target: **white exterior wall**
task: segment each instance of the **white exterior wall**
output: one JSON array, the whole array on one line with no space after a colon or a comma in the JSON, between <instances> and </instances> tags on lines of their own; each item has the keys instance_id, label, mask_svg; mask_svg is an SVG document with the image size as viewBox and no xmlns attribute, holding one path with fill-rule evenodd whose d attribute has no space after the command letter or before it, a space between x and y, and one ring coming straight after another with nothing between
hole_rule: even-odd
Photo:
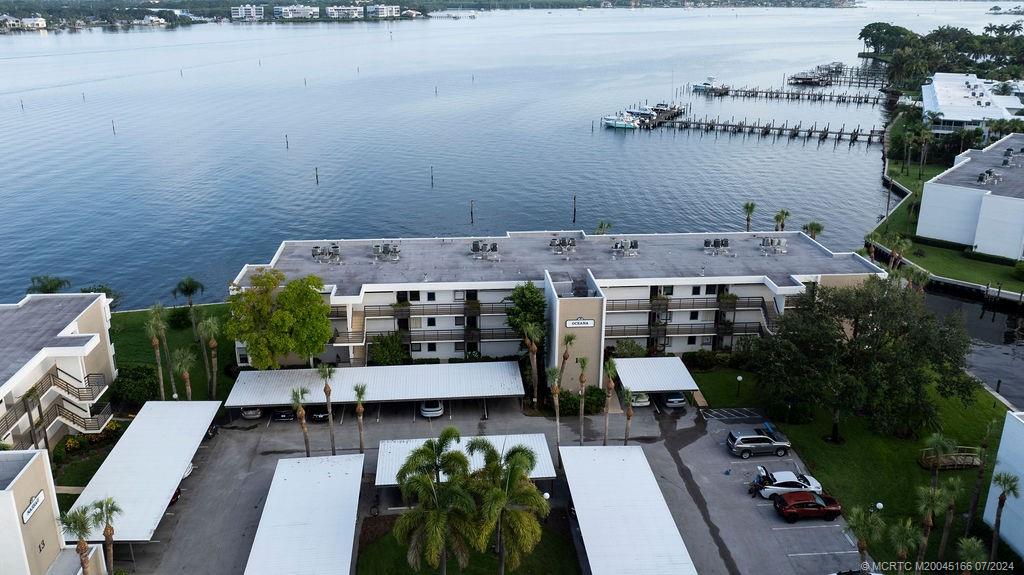
<instances>
[{"instance_id":1,"label":"white exterior wall","mask_svg":"<svg viewBox=\"0 0 1024 575\"><path fill-rule=\"evenodd\" d=\"M1024 479L1024 412L1013 413L1009 412L1006 417L995 465L994 473L1005 471ZM1002 540L1007 544L1019 555L1024 555L1024 498L1008 497L1002 516L1000 532ZM1000 491L993 483L990 487L983 517L986 524L993 526Z\"/></svg>"},{"instance_id":2,"label":"white exterior wall","mask_svg":"<svg viewBox=\"0 0 1024 575\"><path fill-rule=\"evenodd\" d=\"M260 5L243 5L231 7L231 15L232 19L245 19L260 20L264 18L264 6Z\"/></svg>"},{"instance_id":3,"label":"white exterior wall","mask_svg":"<svg viewBox=\"0 0 1024 575\"><path fill-rule=\"evenodd\" d=\"M987 191L931 182L926 182L924 189L916 235L973 246L975 238L983 198Z\"/></svg>"},{"instance_id":4,"label":"white exterior wall","mask_svg":"<svg viewBox=\"0 0 1024 575\"><path fill-rule=\"evenodd\" d=\"M982 199L976 234L973 244L978 252L995 255L1016 260L1022 259L1024 251L1024 199L988 194Z\"/></svg>"},{"instance_id":5,"label":"white exterior wall","mask_svg":"<svg viewBox=\"0 0 1024 575\"><path fill-rule=\"evenodd\" d=\"M362 6L330 6L326 8L326 14L328 18L343 19L359 19L363 18L364 10Z\"/></svg>"}]
</instances>

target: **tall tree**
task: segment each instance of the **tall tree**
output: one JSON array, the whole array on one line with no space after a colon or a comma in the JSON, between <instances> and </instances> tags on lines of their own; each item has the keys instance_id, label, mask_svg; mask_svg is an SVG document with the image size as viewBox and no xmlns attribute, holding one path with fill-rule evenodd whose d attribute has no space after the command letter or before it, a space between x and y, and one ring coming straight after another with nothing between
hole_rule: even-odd
<instances>
[{"instance_id":1,"label":"tall tree","mask_svg":"<svg viewBox=\"0 0 1024 575\"><path fill-rule=\"evenodd\" d=\"M742 207L745 217L746 231L749 232L751 231L752 219L754 213L756 209L756 203L752 202L745 202Z\"/></svg>"},{"instance_id":2,"label":"tall tree","mask_svg":"<svg viewBox=\"0 0 1024 575\"><path fill-rule=\"evenodd\" d=\"M847 514L845 531L854 536L862 565L867 564L868 552L869 545L880 540L885 532L885 524L880 514L865 511L862 507L854 507Z\"/></svg>"},{"instance_id":3,"label":"tall tree","mask_svg":"<svg viewBox=\"0 0 1024 575\"><path fill-rule=\"evenodd\" d=\"M102 283L82 287L79 289L80 293L103 293L109 301L109 308L115 311L120 304L122 297L121 292L115 290L107 284Z\"/></svg>"},{"instance_id":4,"label":"tall tree","mask_svg":"<svg viewBox=\"0 0 1024 575\"><path fill-rule=\"evenodd\" d=\"M220 335L220 324L218 319L213 316L208 316L203 318L198 325L198 330L201 338L200 347L205 346L209 348L208 389L208 399L217 401L218 397L217 387L218 367L217 351L218 347L217 337Z\"/></svg>"},{"instance_id":5,"label":"tall tree","mask_svg":"<svg viewBox=\"0 0 1024 575\"><path fill-rule=\"evenodd\" d=\"M117 516L124 512L113 497L108 497L93 503L94 522L96 526L103 526L104 546L107 571L108 574L114 574L114 554L113 539L115 531L113 525Z\"/></svg>"},{"instance_id":6,"label":"tall tree","mask_svg":"<svg viewBox=\"0 0 1024 575\"><path fill-rule=\"evenodd\" d=\"M161 337L166 328L161 317L153 315L151 312L147 319L144 327L147 335L150 339L150 343L154 353L157 369L159 388L159 397L161 401L165 400L165 392L163 371L160 348Z\"/></svg>"},{"instance_id":7,"label":"tall tree","mask_svg":"<svg viewBox=\"0 0 1024 575\"><path fill-rule=\"evenodd\" d=\"M30 294L52 294L57 293L70 286L70 280L62 277L47 275L40 275L38 276L32 276L30 285L26 292Z\"/></svg>"},{"instance_id":8,"label":"tall tree","mask_svg":"<svg viewBox=\"0 0 1024 575\"><path fill-rule=\"evenodd\" d=\"M336 451L335 432L333 425L333 410L331 398L332 389L330 385L330 382L334 374L335 368L328 364L320 364L317 368L318 373L323 381L324 385L323 391L325 396L328 419L331 448L332 456L337 455Z\"/></svg>"},{"instance_id":9,"label":"tall tree","mask_svg":"<svg viewBox=\"0 0 1024 575\"><path fill-rule=\"evenodd\" d=\"M946 501L945 520L937 555L937 560L942 563L946 550L949 536L952 530L953 522L956 517L956 505L963 492L963 483L961 477L957 476L947 477L943 484L942 491L946 497Z\"/></svg>"},{"instance_id":10,"label":"tall tree","mask_svg":"<svg viewBox=\"0 0 1024 575\"><path fill-rule=\"evenodd\" d=\"M928 548L931 532L934 526L935 516L944 513L947 501L945 493L940 489L935 489L925 486L919 486L917 492L917 509L922 517L923 532L918 552L918 557L915 569L915 574L920 575L922 565Z\"/></svg>"},{"instance_id":11,"label":"tall tree","mask_svg":"<svg viewBox=\"0 0 1024 575\"><path fill-rule=\"evenodd\" d=\"M197 328L197 321L194 313L193 298L197 295L204 293L206 287L200 282L189 275L178 282L171 292L175 298L181 296L185 298L193 331L193 339L198 342L200 337Z\"/></svg>"},{"instance_id":12,"label":"tall tree","mask_svg":"<svg viewBox=\"0 0 1024 575\"><path fill-rule=\"evenodd\" d=\"M774 215L775 227L776 231L785 231L785 223L789 216L791 215L789 211L785 209L781 209Z\"/></svg>"},{"instance_id":13,"label":"tall tree","mask_svg":"<svg viewBox=\"0 0 1024 575\"><path fill-rule=\"evenodd\" d=\"M980 501L980 496L984 486L989 445L989 440L994 430L998 428L998 421L992 420L987 424L985 433L981 439L979 451L979 464L972 490L972 495L968 506L964 529L964 537L968 537L971 531Z\"/></svg>"},{"instance_id":14,"label":"tall tree","mask_svg":"<svg viewBox=\"0 0 1024 575\"><path fill-rule=\"evenodd\" d=\"M571 356L570 352L576 339L576 334L566 334L563 336L562 345L563 351L558 373L558 382L564 381L564 374L566 366Z\"/></svg>"},{"instance_id":15,"label":"tall tree","mask_svg":"<svg viewBox=\"0 0 1024 575\"><path fill-rule=\"evenodd\" d=\"M190 375L190 371L194 365L195 361L195 357L192 351L187 348L180 348L175 349L171 360L174 370L180 374L184 383L186 394L186 399L191 401L192 395Z\"/></svg>"},{"instance_id":16,"label":"tall tree","mask_svg":"<svg viewBox=\"0 0 1024 575\"><path fill-rule=\"evenodd\" d=\"M584 414L585 406L586 384L587 383L586 372L589 360L585 357L580 357L576 359L580 369L580 374L578 379L579 383L579 442L580 446L584 445L585 432L584 431Z\"/></svg>"},{"instance_id":17,"label":"tall tree","mask_svg":"<svg viewBox=\"0 0 1024 575\"><path fill-rule=\"evenodd\" d=\"M604 421L604 434L603 445L608 446L610 409L610 403L612 395L615 390L615 379L617 376L617 371L615 363L613 359L607 359L604 364L605 387L606 395L604 410L605 414Z\"/></svg>"},{"instance_id":18,"label":"tall tree","mask_svg":"<svg viewBox=\"0 0 1024 575\"><path fill-rule=\"evenodd\" d=\"M306 458L310 457L310 444L307 424L305 414L304 401L309 392L308 388L304 387L300 387L291 389L291 404L303 434Z\"/></svg>"},{"instance_id":19,"label":"tall tree","mask_svg":"<svg viewBox=\"0 0 1024 575\"><path fill-rule=\"evenodd\" d=\"M392 365L400 365L406 363L409 358L409 352L407 346L403 343L402 334L396 332L392 332L388 334L380 334L373 336L372 343L370 346L370 359L372 364L381 366Z\"/></svg>"},{"instance_id":20,"label":"tall tree","mask_svg":"<svg viewBox=\"0 0 1024 575\"><path fill-rule=\"evenodd\" d=\"M539 383L538 364L537 357L539 344L543 338L543 330L540 325L532 322L524 322L519 325L523 338L523 342L528 351L531 367L531 379L533 390L533 408L537 409Z\"/></svg>"},{"instance_id":21,"label":"tall tree","mask_svg":"<svg viewBox=\"0 0 1024 575\"><path fill-rule=\"evenodd\" d=\"M364 429L363 425L364 409L363 403L365 399L366 391L366 383L354 384L354 390L356 401L356 406L355 410L357 418L358 431L359 437L359 447L360 453L364 453Z\"/></svg>"},{"instance_id":22,"label":"tall tree","mask_svg":"<svg viewBox=\"0 0 1024 575\"><path fill-rule=\"evenodd\" d=\"M513 304L511 308L507 310L506 321L507 325L522 336L522 324L531 323L540 326L545 325L546 298L543 291L531 282L526 282L516 286L504 300Z\"/></svg>"},{"instance_id":23,"label":"tall tree","mask_svg":"<svg viewBox=\"0 0 1024 575\"><path fill-rule=\"evenodd\" d=\"M171 388L172 396L177 400L177 390L171 353L168 343L167 336L167 328L166 309L161 303L156 303L149 308L148 317L160 340L167 363L168 376Z\"/></svg>"},{"instance_id":24,"label":"tall tree","mask_svg":"<svg viewBox=\"0 0 1024 575\"><path fill-rule=\"evenodd\" d=\"M927 437L925 441L925 447L930 455L931 487L934 491L938 486L939 471L943 460L955 451L956 446L954 441L946 437L940 432L934 432Z\"/></svg>"},{"instance_id":25,"label":"tall tree","mask_svg":"<svg viewBox=\"0 0 1024 575\"><path fill-rule=\"evenodd\" d=\"M555 414L556 438L556 452L560 444L560 397L561 389L558 369L551 367L546 372L548 384L552 398ZM560 462L560 454L558 458Z\"/></svg>"},{"instance_id":26,"label":"tall tree","mask_svg":"<svg viewBox=\"0 0 1024 575\"><path fill-rule=\"evenodd\" d=\"M822 233L824 226L819 221L812 220L806 224L802 227L802 231L808 235L812 239L816 239L818 235Z\"/></svg>"},{"instance_id":27,"label":"tall tree","mask_svg":"<svg viewBox=\"0 0 1024 575\"><path fill-rule=\"evenodd\" d=\"M622 396L625 407L625 414L626 420L624 437L624 441L623 445L627 445L630 437L631 426L631 422L634 412L632 405L633 401L633 395L631 389L627 387L624 387Z\"/></svg>"},{"instance_id":28,"label":"tall tree","mask_svg":"<svg viewBox=\"0 0 1024 575\"><path fill-rule=\"evenodd\" d=\"M898 569L898 573L902 575L906 561L910 553L917 549L922 537L921 530L914 524L910 518L904 518L891 525L889 532L889 542L897 554L898 561L897 565Z\"/></svg>"},{"instance_id":29,"label":"tall tree","mask_svg":"<svg viewBox=\"0 0 1024 575\"><path fill-rule=\"evenodd\" d=\"M514 570L519 566L524 556L530 553L541 539L542 531L538 518L547 516L549 509L548 503L528 475L536 465L536 455L528 448L517 444L501 454L487 438L477 437L469 441L466 448L470 456L481 454L484 461L483 467L473 474L472 490L478 495L479 507L483 527L479 532L477 547L482 552L494 537L498 553L498 574L503 575L507 570Z\"/></svg>"},{"instance_id":30,"label":"tall tree","mask_svg":"<svg viewBox=\"0 0 1024 575\"><path fill-rule=\"evenodd\" d=\"M982 540L977 537L963 537L958 540L958 555L961 562L965 564L965 568L960 575L971 575L974 571L973 566L981 566L986 561L987 557Z\"/></svg>"},{"instance_id":31,"label":"tall tree","mask_svg":"<svg viewBox=\"0 0 1024 575\"><path fill-rule=\"evenodd\" d=\"M330 307L322 294L324 288L322 280L318 276L310 275L291 280L282 288L276 299L276 304L281 313L290 317L288 335L290 342L290 351L304 358L314 357L324 352L325 347L332 337L332 330L329 317Z\"/></svg>"},{"instance_id":32,"label":"tall tree","mask_svg":"<svg viewBox=\"0 0 1024 575\"><path fill-rule=\"evenodd\" d=\"M90 575L90 562L89 557L90 551L87 540L91 535L92 530L96 526L95 517L91 512L90 507L82 506L64 513L60 517L61 526L66 533L78 541L75 548L79 558L82 575Z\"/></svg>"},{"instance_id":33,"label":"tall tree","mask_svg":"<svg viewBox=\"0 0 1024 575\"><path fill-rule=\"evenodd\" d=\"M1018 498L1020 496L1019 487L1019 478L1014 474L1007 472L998 472L993 475L992 482L993 486L999 489L1000 492L993 525L993 532L989 562L995 562L997 558L998 550L1000 539L1000 533L1002 516L1008 497Z\"/></svg>"}]
</instances>

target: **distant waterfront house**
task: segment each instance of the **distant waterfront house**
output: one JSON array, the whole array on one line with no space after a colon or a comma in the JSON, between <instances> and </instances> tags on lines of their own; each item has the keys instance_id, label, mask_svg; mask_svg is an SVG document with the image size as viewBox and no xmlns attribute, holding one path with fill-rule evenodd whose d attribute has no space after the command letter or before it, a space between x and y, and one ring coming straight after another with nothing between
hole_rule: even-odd
<instances>
[{"instance_id":1,"label":"distant waterfront house","mask_svg":"<svg viewBox=\"0 0 1024 575\"><path fill-rule=\"evenodd\" d=\"M11 16L7 14L2 14L0 17L0 29L13 29L19 27L20 23L19 19Z\"/></svg>"},{"instance_id":2,"label":"distant waterfront house","mask_svg":"<svg viewBox=\"0 0 1024 575\"><path fill-rule=\"evenodd\" d=\"M982 253L1020 261L1024 255L1024 134L1010 134L982 150L969 150L957 156L954 166L925 183L916 235L963 245Z\"/></svg>"},{"instance_id":3,"label":"distant waterfront house","mask_svg":"<svg viewBox=\"0 0 1024 575\"><path fill-rule=\"evenodd\" d=\"M364 8L361 6L328 6L326 9L326 17L333 19L362 19L364 16Z\"/></svg>"},{"instance_id":4,"label":"distant waterfront house","mask_svg":"<svg viewBox=\"0 0 1024 575\"><path fill-rule=\"evenodd\" d=\"M231 7L231 16L232 20L258 21L264 18L264 5L242 5Z\"/></svg>"},{"instance_id":5,"label":"distant waterfront house","mask_svg":"<svg viewBox=\"0 0 1024 575\"><path fill-rule=\"evenodd\" d=\"M24 30L36 30L45 29L47 25L46 19L37 16L35 17L22 18L20 21L20 28Z\"/></svg>"},{"instance_id":6,"label":"distant waterfront house","mask_svg":"<svg viewBox=\"0 0 1024 575\"><path fill-rule=\"evenodd\" d=\"M406 18L418 18L422 17L422 13L415 10L408 9L401 12L401 17Z\"/></svg>"},{"instance_id":7,"label":"distant waterfront house","mask_svg":"<svg viewBox=\"0 0 1024 575\"><path fill-rule=\"evenodd\" d=\"M151 15L147 15L140 20L135 21L135 24L141 25L152 26L159 26L166 25L166 20L160 17Z\"/></svg>"},{"instance_id":8,"label":"distant waterfront house","mask_svg":"<svg viewBox=\"0 0 1024 575\"><path fill-rule=\"evenodd\" d=\"M397 5L370 5L366 7L366 17L382 19L387 18L398 18L401 14L401 8Z\"/></svg>"},{"instance_id":9,"label":"distant waterfront house","mask_svg":"<svg viewBox=\"0 0 1024 575\"><path fill-rule=\"evenodd\" d=\"M320 16L320 8L317 6L295 5L287 6L275 6L273 9L274 18L285 19L318 19Z\"/></svg>"},{"instance_id":10,"label":"distant waterfront house","mask_svg":"<svg viewBox=\"0 0 1024 575\"><path fill-rule=\"evenodd\" d=\"M1019 96L1012 95L1006 96L997 95L993 91L998 82L982 79L973 74L935 73L929 83L922 86L922 108L925 113L930 112L941 114L930 127L935 134L949 134L961 129L979 128L986 130L988 121L1002 119L1010 119L1024 107Z\"/></svg>"}]
</instances>

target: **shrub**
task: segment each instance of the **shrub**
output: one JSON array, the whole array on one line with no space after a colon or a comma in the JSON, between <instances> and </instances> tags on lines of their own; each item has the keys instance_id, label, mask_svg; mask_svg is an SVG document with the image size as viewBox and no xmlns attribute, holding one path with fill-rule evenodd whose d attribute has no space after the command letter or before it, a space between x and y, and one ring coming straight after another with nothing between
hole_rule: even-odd
<instances>
[{"instance_id":1,"label":"shrub","mask_svg":"<svg viewBox=\"0 0 1024 575\"><path fill-rule=\"evenodd\" d=\"M706 371L719 367L728 366L732 361L730 354L702 349L695 352L687 352L682 354L683 361L690 370L701 371Z\"/></svg>"},{"instance_id":2,"label":"shrub","mask_svg":"<svg viewBox=\"0 0 1024 575\"><path fill-rule=\"evenodd\" d=\"M619 339L615 346L614 356L620 358L630 358L645 357L647 354L647 349L642 345L630 339Z\"/></svg>"},{"instance_id":3,"label":"shrub","mask_svg":"<svg viewBox=\"0 0 1024 575\"><path fill-rule=\"evenodd\" d=\"M52 462L55 467L61 465L66 457L66 451L65 442L59 442L54 448L52 454Z\"/></svg>"},{"instance_id":4,"label":"shrub","mask_svg":"<svg viewBox=\"0 0 1024 575\"><path fill-rule=\"evenodd\" d=\"M168 316L168 326L172 329L176 330L187 329L191 329L191 320L188 307L175 307L170 309Z\"/></svg>"},{"instance_id":5,"label":"shrub","mask_svg":"<svg viewBox=\"0 0 1024 575\"><path fill-rule=\"evenodd\" d=\"M150 365L126 365L119 368L118 378L114 382L111 389L112 397L115 402L128 404L137 407L148 401L159 397L159 385L155 367Z\"/></svg>"},{"instance_id":6,"label":"shrub","mask_svg":"<svg viewBox=\"0 0 1024 575\"><path fill-rule=\"evenodd\" d=\"M440 358L414 358L412 363L417 365L426 364L440 364Z\"/></svg>"},{"instance_id":7,"label":"shrub","mask_svg":"<svg viewBox=\"0 0 1024 575\"><path fill-rule=\"evenodd\" d=\"M584 413L587 415L595 415L603 412L606 398L606 392L601 388L594 386L587 386L585 393ZM578 414L579 410L579 397L576 389L568 389L563 388L559 397L560 403L560 411L563 417L573 414Z\"/></svg>"},{"instance_id":8,"label":"shrub","mask_svg":"<svg viewBox=\"0 0 1024 575\"><path fill-rule=\"evenodd\" d=\"M1014 276L1020 280L1024 280L1024 261L1016 263L1014 267Z\"/></svg>"},{"instance_id":9,"label":"shrub","mask_svg":"<svg viewBox=\"0 0 1024 575\"><path fill-rule=\"evenodd\" d=\"M0 451L7 451L11 449L11 447L8 443L0 442Z\"/></svg>"},{"instance_id":10,"label":"shrub","mask_svg":"<svg viewBox=\"0 0 1024 575\"><path fill-rule=\"evenodd\" d=\"M82 436L70 435L64 438L63 444L66 453L69 454L74 453L86 448L88 445L88 438Z\"/></svg>"}]
</instances>

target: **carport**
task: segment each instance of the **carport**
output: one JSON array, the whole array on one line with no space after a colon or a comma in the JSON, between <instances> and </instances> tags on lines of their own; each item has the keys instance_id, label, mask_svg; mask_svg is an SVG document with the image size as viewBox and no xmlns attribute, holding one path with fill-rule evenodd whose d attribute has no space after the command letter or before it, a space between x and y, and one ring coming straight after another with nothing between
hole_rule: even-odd
<instances>
[{"instance_id":1,"label":"carport","mask_svg":"<svg viewBox=\"0 0 1024 575\"><path fill-rule=\"evenodd\" d=\"M654 393L663 392L699 392L698 387L694 379L684 364L679 358L673 356L669 357L614 358L618 376L623 386L634 392Z\"/></svg>"},{"instance_id":2,"label":"carport","mask_svg":"<svg viewBox=\"0 0 1024 575\"><path fill-rule=\"evenodd\" d=\"M482 399L485 418L487 414L486 398L523 397L524 387L517 362L481 362L450 364L429 364L340 368L335 370L330 383L332 390L332 404L352 404L356 402L354 386L361 383L366 385L364 404L408 401ZM241 371L224 405L229 408L290 406L291 402L291 390L300 387L309 389L306 404L325 404L326 400L323 390L323 380L316 369Z\"/></svg>"},{"instance_id":3,"label":"carport","mask_svg":"<svg viewBox=\"0 0 1024 575\"><path fill-rule=\"evenodd\" d=\"M618 575L624 573L642 573L646 575L698 575L642 448L637 446L574 447L562 446L560 452L575 512L574 537L581 536L591 574L597 575Z\"/></svg>"},{"instance_id":4,"label":"carport","mask_svg":"<svg viewBox=\"0 0 1024 575\"><path fill-rule=\"evenodd\" d=\"M141 409L78 498L72 510L90 505L96 501L112 496L123 511L117 516L114 542L128 544L134 557L133 543L152 543L152 538L220 406L218 401L148 401ZM90 534L88 542L104 542L103 526L96 526ZM67 541L73 544L78 540L65 534Z\"/></svg>"},{"instance_id":5,"label":"carport","mask_svg":"<svg viewBox=\"0 0 1024 575\"><path fill-rule=\"evenodd\" d=\"M352 572L358 504L364 457L359 454L305 458L283 459L278 461L245 569L245 575L256 575L288 573L315 573L323 575L347 575Z\"/></svg>"}]
</instances>

